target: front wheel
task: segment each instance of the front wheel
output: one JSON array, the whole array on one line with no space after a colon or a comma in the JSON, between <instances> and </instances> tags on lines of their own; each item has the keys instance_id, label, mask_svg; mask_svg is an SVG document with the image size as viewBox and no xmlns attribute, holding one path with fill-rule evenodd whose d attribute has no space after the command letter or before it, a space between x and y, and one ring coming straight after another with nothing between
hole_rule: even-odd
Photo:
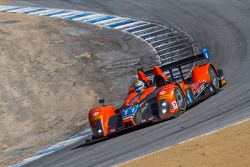
<instances>
[{"instance_id":1,"label":"front wheel","mask_svg":"<svg viewBox=\"0 0 250 167\"><path fill-rule=\"evenodd\" d=\"M158 121L157 112L157 104L155 100L156 99L152 99L148 101L143 104L140 108L135 116L134 121L135 121L137 125L142 124L148 122L156 122Z\"/></svg>"}]
</instances>

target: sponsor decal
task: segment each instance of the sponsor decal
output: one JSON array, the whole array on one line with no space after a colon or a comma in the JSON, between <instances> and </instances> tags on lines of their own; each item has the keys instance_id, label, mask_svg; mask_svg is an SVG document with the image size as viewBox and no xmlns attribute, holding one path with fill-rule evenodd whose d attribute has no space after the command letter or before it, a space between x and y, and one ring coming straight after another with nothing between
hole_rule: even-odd
<instances>
[{"instance_id":1,"label":"sponsor decal","mask_svg":"<svg viewBox=\"0 0 250 167\"><path fill-rule=\"evenodd\" d=\"M165 86L160 89L163 91L165 91L169 89L169 86Z\"/></svg>"},{"instance_id":2,"label":"sponsor decal","mask_svg":"<svg viewBox=\"0 0 250 167\"><path fill-rule=\"evenodd\" d=\"M203 83L193 84L192 83L191 87L193 91L194 93L195 91L194 96L196 99L204 90L208 85L208 83L206 82L201 82Z\"/></svg>"},{"instance_id":3,"label":"sponsor decal","mask_svg":"<svg viewBox=\"0 0 250 167\"><path fill-rule=\"evenodd\" d=\"M132 116L123 116L123 120L125 120L132 119Z\"/></svg>"},{"instance_id":4,"label":"sponsor decal","mask_svg":"<svg viewBox=\"0 0 250 167\"><path fill-rule=\"evenodd\" d=\"M99 119L101 119L101 117L102 116L98 115L94 117L92 117L92 120L93 122Z\"/></svg>"},{"instance_id":5,"label":"sponsor decal","mask_svg":"<svg viewBox=\"0 0 250 167\"><path fill-rule=\"evenodd\" d=\"M175 102L177 101L174 101L171 103L174 109L177 109L178 107L177 103Z\"/></svg>"},{"instance_id":6,"label":"sponsor decal","mask_svg":"<svg viewBox=\"0 0 250 167\"><path fill-rule=\"evenodd\" d=\"M137 106L134 106L127 108L122 111L122 115L124 119L125 117L127 120L127 117L132 116L138 111L139 107L139 105L135 105Z\"/></svg>"},{"instance_id":7,"label":"sponsor decal","mask_svg":"<svg viewBox=\"0 0 250 167\"><path fill-rule=\"evenodd\" d=\"M205 84L202 84L198 90L197 93L200 94L205 88Z\"/></svg>"},{"instance_id":8,"label":"sponsor decal","mask_svg":"<svg viewBox=\"0 0 250 167\"><path fill-rule=\"evenodd\" d=\"M165 95L163 96L159 96L159 100L166 99L166 98L170 98L170 95Z\"/></svg>"},{"instance_id":9,"label":"sponsor decal","mask_svg":"<svg viewBox=\"0 0 250 167\"><path fill-rule=\"evenodd\" d=\"M173 109L171 109L170 112L173 113L176 111Z\"/></svg>"},{"instance_id":10,"label":"sponsor decal","mask_svg":"<svg viewBox=\"0 0 250 167\"><path fill-rule=\"evenodd\" d=\"M200 83L195 83L191 84L191 86L192 92L196 93L199 89L200 87L203 83L204 82Z\"/></svg>"},{"instance_id":11,"label":"sponsor decal","mask_svg":"<svg viewBox=\"0 0 250 167\"><path fill-rule=\"evenodd\" d=\"M193 101L191 95L190 90L187 90L187 95L189 103L192 103Z\"/></svg>"},{"instance_id":12,"label":"sponsor decal","mask_svg":"<svg viewBox=\"0 0 250 167\"><path fill-rule=\"evenodd\" d=\"M100 112L95 112L91 115L94 117L100 114L98 113Z\"/></svg>"},{"instance_id":13,"label":"sponsor decal","mask_svg":"<svg viewBox=\"0 0 250 167\"><path fill-rule=\"evenodd\" d=\"M161 91L159 94L160 96L166 94L166 91Z\"/></svg>"}]
</instances>

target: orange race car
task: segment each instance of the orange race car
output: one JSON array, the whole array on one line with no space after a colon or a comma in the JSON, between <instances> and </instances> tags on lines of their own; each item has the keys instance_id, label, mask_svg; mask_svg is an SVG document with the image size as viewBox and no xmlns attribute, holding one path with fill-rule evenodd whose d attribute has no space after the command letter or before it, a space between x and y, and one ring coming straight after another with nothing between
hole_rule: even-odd
<instances>
[{"instance_id":1,"label":"orange race car","mask_svg":"<svg viewBox=\"0 0 250 167\"><path fill-rule=\"evenodd\" d=\"M215 65L209 62L210 58L207 49L202 49L202 53L198 55L191 57L169 64L161 66L155 66L154 69L144 72L142 69L138 70L138 80L129 88L129 92L122 106L118 108L114 106L104 105L104 101L103 99L99 101L102 105L91 109L89 113L89 121L92 132L92 139L107 137L111 134L122 131L122 130L149 122L155 122L175 117L185 112L189 108L219 91L220 87L224 86L226 83L222 69L217 69ZM185 78L182 72L182 66L192 63L196 63L198 62L202 65L195 65L192 70L191 77ZM148 77L153 75L153 83ZM169 73L169 76L168 76L164 73ZM178 74L174 75L178 70Z\"/></svg>"}]
</instances>

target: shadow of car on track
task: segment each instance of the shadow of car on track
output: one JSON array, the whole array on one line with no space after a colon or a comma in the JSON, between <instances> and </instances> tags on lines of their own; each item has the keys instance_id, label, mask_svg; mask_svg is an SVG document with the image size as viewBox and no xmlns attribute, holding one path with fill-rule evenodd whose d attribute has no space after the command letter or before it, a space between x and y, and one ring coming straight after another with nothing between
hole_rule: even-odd
<instances>
[{"instance_id":1,"label":"shadow of car on track","mask_svg":"<svg viewBox=\"0 0 250 167\"><path fill-rule=\"evenodd\" d=\"M85 143L79 145L71 149L72 150L84 147L93 145L98 143L103 142L110 139L120 136L142 129L153 125L161 123L166 121L165 119L164 121L154 122L150 122L139 125L134 127L130 127L122 130L113 134L112 134L107 137L98 139L90 140L86 140ZM171 119L173 119L172 117Z\"/></svg>"}]
</instances>

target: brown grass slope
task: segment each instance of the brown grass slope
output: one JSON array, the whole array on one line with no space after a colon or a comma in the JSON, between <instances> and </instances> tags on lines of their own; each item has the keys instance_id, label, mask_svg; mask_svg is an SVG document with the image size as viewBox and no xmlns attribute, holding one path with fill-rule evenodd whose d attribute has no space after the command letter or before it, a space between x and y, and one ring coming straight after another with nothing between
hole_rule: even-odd
<instances>
[{"instance_id":1,"label":"brown grass slope","mask_svg":"<svg viewBox=\"0 0 250 167\"><path fill-rule=\"evenodd\" d=\"M0 133L0 163L7 165L16 161L12 159L19 160L25 156L53 143L62 139L83 128L82 124L86 123L86 116L89 108L95 105L98 98L104 96L108 98L110 103L114 103L118 104L126 93L128 85L132 79L136 68L142 65L147 65L150 59L154 59L153 55L147 46L132 36L108 29L102 29L89 25L66 21L12 14L0 13ZM139 63L135 66L130 66L127 68L118 68L111 65L116 62L138 59Z\"/></svg>"}]
</instances>

